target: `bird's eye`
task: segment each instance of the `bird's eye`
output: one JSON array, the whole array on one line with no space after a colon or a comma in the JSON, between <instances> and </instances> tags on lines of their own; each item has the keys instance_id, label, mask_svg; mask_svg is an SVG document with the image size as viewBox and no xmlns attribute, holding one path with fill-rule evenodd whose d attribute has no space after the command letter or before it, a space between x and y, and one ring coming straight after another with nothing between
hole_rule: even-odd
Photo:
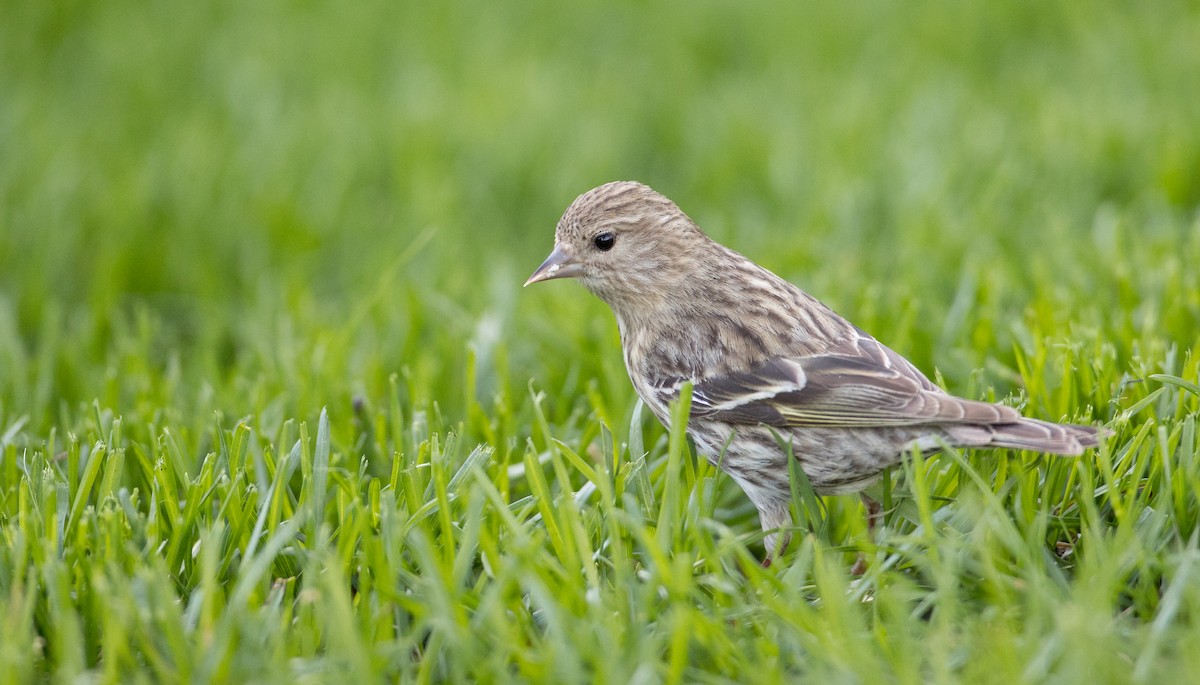
<instances>
[{"instance_id":1,"label":"bird's eye","mask_svg":"<svg viewBox=\"0 0 1200 685\"><path fill-rule=\"evenodd\" d=\"M615 235L611 232L604 232L597 235L593 238L593 242L596 248L602 251L608 251L615 245Z\"/></svg>"}]
</instances>

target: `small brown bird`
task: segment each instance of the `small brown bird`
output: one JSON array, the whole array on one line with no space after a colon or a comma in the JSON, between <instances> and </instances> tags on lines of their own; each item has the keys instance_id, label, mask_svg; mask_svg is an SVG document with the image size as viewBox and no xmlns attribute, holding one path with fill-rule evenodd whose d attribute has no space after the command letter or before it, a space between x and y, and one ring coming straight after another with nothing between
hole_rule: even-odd
<instances>
[{"instance_id":1,"label":"small brown bird","mask_svg":"<svg viewBox=\"0 0 1200 685\"><path fill-rule=\"evenodd\" d=\"M688 430L700 451L735 480L758 509L763 530L772 531L788 524L791 491L784 439L818 494L860 492L914 448L933 452L944 444L963 447L1001 447L1075 456L1098 444L1100 428L1027 419L1011 407L954 397L941 390L908 361L789 282L710 239L670 200L639 182L613 182L584 193L569 206L557 225L553 252L525 283L572 277L610 306L619 325L627 370L637 393L663 424L669 422L669 404L688 380L694 384ZM767 534L768 560L788 542ZM864 496L872 527L879 506Z\"/></svg>"}]
</instances>

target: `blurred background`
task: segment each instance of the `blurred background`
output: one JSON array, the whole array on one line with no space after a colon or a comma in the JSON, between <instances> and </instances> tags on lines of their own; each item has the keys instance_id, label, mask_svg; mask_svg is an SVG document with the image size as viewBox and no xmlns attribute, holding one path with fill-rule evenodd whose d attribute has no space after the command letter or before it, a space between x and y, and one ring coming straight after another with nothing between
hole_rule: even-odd
<instances>
[{"instance_id":1,"label":"blurred background","mask_svg":"<svg viewBox=\"0 0 1200 685\"><path fill-rule=\"evenodd\" d=\"M672 198L714 237L797 283L962 392L1012 392L1019 383L1016 351L1033 339L1080 340L1124 358L1195 342L1200 323L1200 229L1200 9L1195 2L770 2L354 2L64 2L7 2L0 28L0 419L25 416L33 434L74 423L92 402L153 421L223 412L310 416L322 406L382 401L390 373L400 374L406 403L435 405L455 419L525 403L530 381L551 392L550 412L563 419L589 386L620 412L632 403L610 313L576 285L557 282L522 291L520 284L550 249L556 219L577 194L611 179L640 179Z\"/></svg>"}]
</instances>

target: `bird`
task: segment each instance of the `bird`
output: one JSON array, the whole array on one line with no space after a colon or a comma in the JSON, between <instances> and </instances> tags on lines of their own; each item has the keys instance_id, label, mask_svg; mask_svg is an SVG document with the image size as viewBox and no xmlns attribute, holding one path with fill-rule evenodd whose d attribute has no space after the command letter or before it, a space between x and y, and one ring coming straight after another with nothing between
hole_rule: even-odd
<instances>
[{"instance_id":1,"label":"bird","mask_svg":"<svg viewBox=\"0 0 1200 685\"><path fill-rule=\"evenodd\" d=\"M627 371L636 393L661 423L670 428L671 405L691 383L691 404L686 429L698 451L739 485L759 513L768 566L788 545L792 490L788 459L795 459L818 495L860 493L867 508L868 528L873 533L881 507L862 491L914 450L932 454L942 448L1005 448L1074 456L1098 445L1104 430L1095 426L1056 423L1025 417L1009 406L953 396L935 384L912 363L793 284L707 236L674 202L640 182L619 181L597 186L574 199L557 223L552 251L524 284L572 278L610 307L617 321Z\"/></svg>"}]
</instances>

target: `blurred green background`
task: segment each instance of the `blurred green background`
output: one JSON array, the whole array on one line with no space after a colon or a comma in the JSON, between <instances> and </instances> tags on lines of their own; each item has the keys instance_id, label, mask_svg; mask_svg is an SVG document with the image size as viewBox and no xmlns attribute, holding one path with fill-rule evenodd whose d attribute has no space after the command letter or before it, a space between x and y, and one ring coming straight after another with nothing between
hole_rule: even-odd
<instances>
[{"instance_id":1,"label":"blurred green background","mask_svg":"<svg viewBox=\"0 0 1200 685\"><path fill-rule=\"evenodd\" d=\"M1200 361L1200 3L1090 1L524 2L10 0L0 4L0 682L346 682L455 680L573 682L1185 682L1197 672L1198 372ZM736 486L637 411L610 312L574 283L520 286L550 249L557 217L580 192L614 179L639 179L671 197L711 235L807 289L963 396L1006 400L1032 416L1107 424L1115 432L1105 447L1072 461L990 449L909 462L884 480L885 526L869 535L855 497L795 498L795 550L765 571L757 514ZM866 576L845 576L859 550L869 555Z\"/></svg>"},{"instance_id":2,"label":"blurred green background","mask_svg":"<svg viewBox=\"0 0 1200 685\"><path fill-rule=\"evenodd\" d=\"M272 403L282 414L311 416L321 407L381 395L389 373L403 371L413 400L436 401L452 418L464 415L471 396L524 395L528 380L562 391L593 377L618 408L631 402L609 314L577 286L558 283L521 292L520 283L548 251L556 218L577 193L612 179L641 179L674 199L713 236L801 285L963 392L1015 388L1013 349L1024 337L1106 341L1123 360L1142 349L1194 344L1200 318L1196 263L1200 265L1200 13L1195 2L669 2L357 2L111 2L7 2L0 28L0 412L29 416L34 434L65 424L93 399L126 414L246 414Z\"/></svg>"}]
</instances>

